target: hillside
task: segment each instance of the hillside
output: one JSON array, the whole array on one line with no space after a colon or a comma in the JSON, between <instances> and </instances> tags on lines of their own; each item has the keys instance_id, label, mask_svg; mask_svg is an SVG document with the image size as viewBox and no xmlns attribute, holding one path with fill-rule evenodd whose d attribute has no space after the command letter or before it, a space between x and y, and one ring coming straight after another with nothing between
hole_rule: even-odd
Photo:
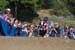
<instances>
[{"instance_id":1,"label":"hillside","mask_svg":"<svg viewBox=\"0 0 75 50\"><path fill-rule=\"evenodd\" d=\"M19 37L0 37L0 50L75 50L75 40L64 39L60 38L48 38L46 39L39 37L40 38L36 37L29 38Z\"/></svg>"},{"instance_id":2,"label":"hillside","mask_svg":"<svg viewBox=\"0 0 75 50\"><path fill-rule=\"evenodd\" d=\"M69 24L67 25L74 24L75 26L75 19L65 18L64 16L60 16L52 15L52 11L54 10L51 9L44 9L37 11L37 15L38 13L40 18L47 17L48 17L50 23L51 21L61 23L59 24L64 25Z\"/></svg>"},{"instance_id":3,"label":"hillside","mask_svg":"<svg viewBox=\"0 0 75 50\"><path fill-rule=\"evenodd\" d=\"M29 6L29 4L33 6L30 6L32 8L34 9L37 10L37 9L39 10L39 9L53 9L54 10L54 12L56 15L70 15L72 14L75 15L75 0L0 0L0 9L5 9L6 7L10 7L12 10L14 10L15 6L13 6L15 1L16 2L17 3L17 5L21 6L20 8L22 7L22 10L24 9L26 9L26 8L23 7ZM28 5L25 5L25 3L28 3ZM17 9L19 11L20 9ZM21 11L20 12L25 13ZM16 6L18 8L18 6ZM21 4L23 4L21 5ZM10 5L8 6L8 5ZM27 8L27 9L29 9ZM17 1L17 2L16 2ZM19 4L18 4L19 3ZM23 6L22 6L23 5Z\"/></svg>"}]
</instances>

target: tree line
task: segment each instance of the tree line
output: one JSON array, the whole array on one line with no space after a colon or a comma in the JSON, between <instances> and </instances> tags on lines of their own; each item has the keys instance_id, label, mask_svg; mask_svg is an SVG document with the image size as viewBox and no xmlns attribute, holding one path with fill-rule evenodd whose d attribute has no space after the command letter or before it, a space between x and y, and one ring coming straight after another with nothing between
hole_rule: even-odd
<instances>
[{"instance_id":1,"label":"tree line","mask_svg":"<svg viewBox=\"0 0 75 50\"><path fill-rule=\"evenodd\" d=\"M0 4L1 2L0 7L1 8L2 6L2 10L4 8L10 7L13 11L15 16L26 18L31 16L31 17L35 16L39 16L38 15L36 12L41 9L51 9L55 10L53 11L55 14L56 15L65 15L63 16L70 15L75 15L75 0L0 0ZM26 16L28 17L23 17ZM5 3L2 3L3 2ZM18 14L20 15L17 15ZM30 15L29 16L29 14L30 14ZM19 17L19 19L20 19L20 18Z\"/></svg>"}]
</instances>

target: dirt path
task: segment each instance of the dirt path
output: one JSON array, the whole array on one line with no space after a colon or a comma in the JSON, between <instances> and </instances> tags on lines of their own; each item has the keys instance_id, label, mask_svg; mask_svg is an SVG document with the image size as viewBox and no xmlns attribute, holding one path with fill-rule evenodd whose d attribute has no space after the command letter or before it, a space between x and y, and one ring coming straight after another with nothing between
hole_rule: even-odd
<instances>
[{"instance_id":1,"label":"dirt path","mask_svg":"<svg viewBox=\"0 0 75 50\"><path fill-rule=\"evenodd\" d=\"M40 38L35 37L34 39L34 37L32 38L16 37L0 37L0 50L75 50L75 40L71 40L65 39L61 40L60 38L49 38L45 39L40 37Z\"/></svg>"}]
</instances>

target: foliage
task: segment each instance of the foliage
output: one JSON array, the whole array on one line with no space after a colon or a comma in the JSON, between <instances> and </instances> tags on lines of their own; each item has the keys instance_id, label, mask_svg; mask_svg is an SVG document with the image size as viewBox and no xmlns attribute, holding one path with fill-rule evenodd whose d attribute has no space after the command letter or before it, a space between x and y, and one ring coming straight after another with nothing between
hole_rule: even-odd
<instances>
[{"instance_id":1,"label":"foliage","mask_svg":"<svg viewBox=\"0 0 75 50\"><path fill-rule=\"evenodd\" d=\"M38 10L40 10L40 9L53 9L53 11L55 15L64 15L64 16L67 16L67 15L75 15L75 0L0 0L0 9L3 9L4 11L5 7L8 7L8 5L11 5L9 6L14 12L13 14L15 14L15 16L18 16L19 19L22 17L23 19L22 20L26 18L27 21L27 16L29 18L29 17L33 17L33 16L39 16L34 14L38 14L36 13ZM17 2L18 5L17 5L15 7L14 2ZM17 14L19 14L17 15ZM24 16L25 16L25 17ZM24 18L23 17L24 17Z\"/></svg>"}]
</instances>

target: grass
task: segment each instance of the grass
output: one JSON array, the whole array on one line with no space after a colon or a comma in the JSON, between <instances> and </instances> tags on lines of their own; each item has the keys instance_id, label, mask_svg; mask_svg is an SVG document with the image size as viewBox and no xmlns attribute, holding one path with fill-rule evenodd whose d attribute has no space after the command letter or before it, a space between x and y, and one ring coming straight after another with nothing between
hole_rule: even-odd
<instances>
[{"instance_id":1,"label":"grass","mask_svg":"<svg viewBox=\"0 0 75 50\"><path fill-rule=\"evenodd\" d=\"M71 24L75 25L75 20L71 19L61 19L55 18L50 21L61 23L59 24L63 25L67 25L65 24L69 25Z\"/></svg>"},{"instance_id":2,"label":"grass","mask_svg":"<svg viewBox=\"0 0 75 50\"><path fill-rule=\"evenodd\" d=\"M75 20L69 20L71 19L65 21L67 22L65 23L70 24L74 24L75 26Z\"/></svg>"}]
</instances>

